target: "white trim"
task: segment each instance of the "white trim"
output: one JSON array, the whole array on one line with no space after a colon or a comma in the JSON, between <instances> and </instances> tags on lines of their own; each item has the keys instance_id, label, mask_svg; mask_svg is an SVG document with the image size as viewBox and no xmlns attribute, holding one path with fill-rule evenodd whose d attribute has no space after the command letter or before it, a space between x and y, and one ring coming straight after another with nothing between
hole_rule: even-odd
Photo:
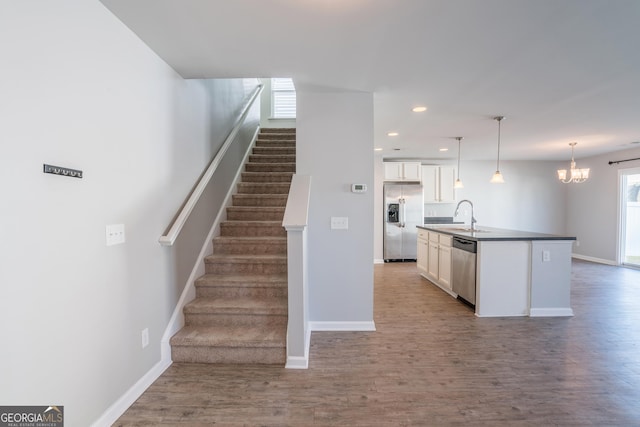
<instances>
[{"instance_id":1,"label":"white trim","mask_svg":"<svg viewBox=\"0 0 640 427\"><path fill-rule=\"evenodd\" d=\"M287 369L308 369L309 361L309 353L310 345L311 331L308 327L305 336L305 344L304 356L288 356L285 367Z\"/></svg>"},{"instance_id":2,"label":"white trim","mask_svg":"<svg viewBox=\"0 0 640 427\"><path fill-rule=\"evenodd\" d=\"M220 223L226 219L226 208L232 205L232 197L240 180L244 165L254 146L260 131L259 126L255 132L252 139L235 176L233 182L226 195L221 208L218 213L209 231L206 239L197 258L191 273L188 278L180 297L161 340L161 350L162 358L171 358L171 353L170 338L184 326L183 308L187 303L195 298L195 280L205 273L204 258L213 252L213 237L219 233Z\"/></svg>"},{"instance_id":3,"label":"white trim","mask_svg":"<svg viewBox=\"0 0 640 427\"><path fill-rule=\"evenodd\" d=\"M112 426L117 420L147 389L172 363L170 359L161 358L161 360L157 363L115 402L96 420L90 425L93 427Z\"/></svg>"},{"instance_id":4,"label":"white trim","mask_svg":"<svg viewBox=\"0 0 640 427\"><path fill-rule=\"evenodd\" d=\"M574 258L586 261L615 266L619 265L614 261L583 255L572 253L572 258Z\"/></svg>"},{"instance_id":5,"label":"white trim","mask_svg":"<svg viewBox=\"0 0 640 427\"><path fill-rule=\"evenodd\" d=\"M371 321L309 321L309 330L314 331L376 331L375 324L373 320Z\"/></svg>"},{"instance_id":6,"label":"white trim","mask_svg":"<svg viewBox=\"0 0 640 427\"><path fill-rule=\"evenodd\" d=\"M384 264L384 259L374 259L374 264Z\"/></svg>"},{"instance_id":7,"label":"white trim","mask_svg":"<svg viewBox=\"0 0 640 427\"><path fill-rule=\"evenodd\" d=\"M173 245L188 218L211 179L217 168L222 161L225 154L239 132L254 102L259 97L264 85L259 85L254 91L230 134L226 138L222 146L198 182L195 188L184 205L167 233L159 238L159 243L164 246L169 246Z\"/></svg>"},{"instance_id":8,"label":"white trim","mask_svg":"<svg viewBox=\"0 0 640 427\"><path fill-rule=\"evenodd\" d=\"M531 308L529 315L531 317L569 317L574 315L572 308Z\"/></svg>"}]
</instances>

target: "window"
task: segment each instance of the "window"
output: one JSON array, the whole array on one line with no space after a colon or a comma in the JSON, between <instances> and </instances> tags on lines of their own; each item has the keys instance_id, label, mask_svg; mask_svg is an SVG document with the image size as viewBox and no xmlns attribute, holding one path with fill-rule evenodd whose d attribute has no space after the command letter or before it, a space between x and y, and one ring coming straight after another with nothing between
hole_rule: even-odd
<instances>
[{"instance_id":1,"label":"window","mask_svg":"<svg viewBox=\"0 0 640 427\"><path fill-rule=\"evenodd\" d=\"M296 94L294 85L291 78L272 78L271 80L272 118L284 118L288 119L296 117Z\"/></svg>"}]
</instances>

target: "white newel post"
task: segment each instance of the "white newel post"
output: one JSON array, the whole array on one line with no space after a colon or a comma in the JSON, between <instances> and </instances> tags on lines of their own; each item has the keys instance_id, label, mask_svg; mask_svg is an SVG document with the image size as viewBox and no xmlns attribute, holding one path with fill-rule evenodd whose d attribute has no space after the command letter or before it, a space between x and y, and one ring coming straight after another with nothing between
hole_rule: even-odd
<instances>
[{"instance_id":1,"label":"white newel post","mask_svg":"<svg viewBox=\"0 0 640 427\"><path fill-rule=\"evenodd\" d=\"M294 175L292 181L282 226L287 230L288 308L287 353L286 368L295 369L304 369L308 368L310 333L308 326L308 283L307 260L307 238L308 210L310 191L310 176L302 175Z\"/></svg>"}]
</instances>

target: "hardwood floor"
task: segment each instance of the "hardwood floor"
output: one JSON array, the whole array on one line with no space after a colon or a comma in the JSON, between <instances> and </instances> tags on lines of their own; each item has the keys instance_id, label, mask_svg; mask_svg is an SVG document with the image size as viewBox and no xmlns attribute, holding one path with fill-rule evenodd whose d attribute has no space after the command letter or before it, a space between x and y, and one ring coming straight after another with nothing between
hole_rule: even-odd
<instances>
[{"instance_id":1,"label":"hardwood floor","mask_svg":"<svg viewBox=\"0 0 640 427\"><path fill-rule=\"evenodd\" d=\"M259 366L172 365L114 425L121 426L174 425L212 425L373 426L446 425L571 426L640 426L640 271L577 261L573 261L572 304L575 314L573 318L476 318L470 309L448 296L417 274L415 263L393 263L375 266L375 319L377 331L369 333L317 332L312 334L309 370L296 370Z\"/></svg>"}]
</instances>

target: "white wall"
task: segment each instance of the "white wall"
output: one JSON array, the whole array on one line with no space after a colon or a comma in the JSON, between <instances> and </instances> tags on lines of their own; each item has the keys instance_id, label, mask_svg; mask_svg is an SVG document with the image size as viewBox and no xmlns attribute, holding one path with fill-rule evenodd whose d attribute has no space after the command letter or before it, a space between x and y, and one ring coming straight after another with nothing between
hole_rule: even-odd
<instances>
[{"instance_id":1,"label":"white wall","mask_svg":"<svg viewBox=\"0 0 640 427\"><path fill-rule=\"evenodd\" d=\"M479 226L495 227L509 229L557 234L563 234L565 230L565 205L566 189L564 184L558 182L556 176L557 162L522 161L501 161L500 168L505 180L505 184L493 184L489 182L495 170L495 161L462 161L460 169L460 177L465 187L457 191L457 200L470 199L474 205L474 214ZM383 257L383 218L381 214L376 221L374 259L380 261ZM453 216L456 204L427 204L424 211L434 210L437 216ZM383 212L382 185L382 165L376 167L376 212ZM456 220L463 220L468 224L470 220L470 210L466 203L461 210L469 212L467 216L461 215ZM443 164L443 161L431 161L422 159L423 164ZM376 163L381 164L383 156L379 154L376 158Z\"/></svg>"},{"instance_id":2,"label":"white wall","mask_svg":"<svg viewBox=\"0 0 640 427\"><path fill-rule=\"evenodd\" d=\"M4 58L0 73L0 159L0 193L2 197L0 263L0 342L4 348L0 357L0 404L64 405L68 426L86 426L99 417L109 406L160 360L160 340L184 283L179 283L180 267L174 264L176 254L156 242L228 131L248 88L241 80L210 82L183 80L97 1L91 0L56 1L0 2L0 49ZM43 162L84 170L84 179L73 179L41 173ZM125 223L127 243L105 247L105 224ZM150 328L150 346L141 349L141 329Z\"/></svg>"},{"instance_id":3,"label":"white wall","mask_svg":"<svg viewBox=\"0 0 640 427\"><path fill-rule=\"evenodd\" d=\"M312 175L309 227L308 232L309 254L309 278L310 322L339 322L343 324L362 322L373 322L373 267L372 262L373 232L373 189L364 194L350 193L351 183L365 183L370 189L374 188L373 135L373 98L371 93L350 93L314 92L297 86L297 173ZM349 218L349 230L330 230L330 221L332 216Z\"/></svg>"},{"instance_id":4,"label":"white wall","mask_svg":"<svg viewBox=\"0 0 640 427\"><path fill-rule=\"evenodd\" d=\"M568 188L567 199L567 233L577 236L580 246L574 246L574 253L584 256L613 263L617 262L619 215L618 211L619 203L619 191L618 170L636 168L640 165L640 161L627 162L609 166L608 161L621 160L640 157L640 148L636 148L598 156L575 160L579 168L591 168L589 181L579 184L566 184ZM564 167L568 166L566 161Z\"/></svg>"}]
</instances>

